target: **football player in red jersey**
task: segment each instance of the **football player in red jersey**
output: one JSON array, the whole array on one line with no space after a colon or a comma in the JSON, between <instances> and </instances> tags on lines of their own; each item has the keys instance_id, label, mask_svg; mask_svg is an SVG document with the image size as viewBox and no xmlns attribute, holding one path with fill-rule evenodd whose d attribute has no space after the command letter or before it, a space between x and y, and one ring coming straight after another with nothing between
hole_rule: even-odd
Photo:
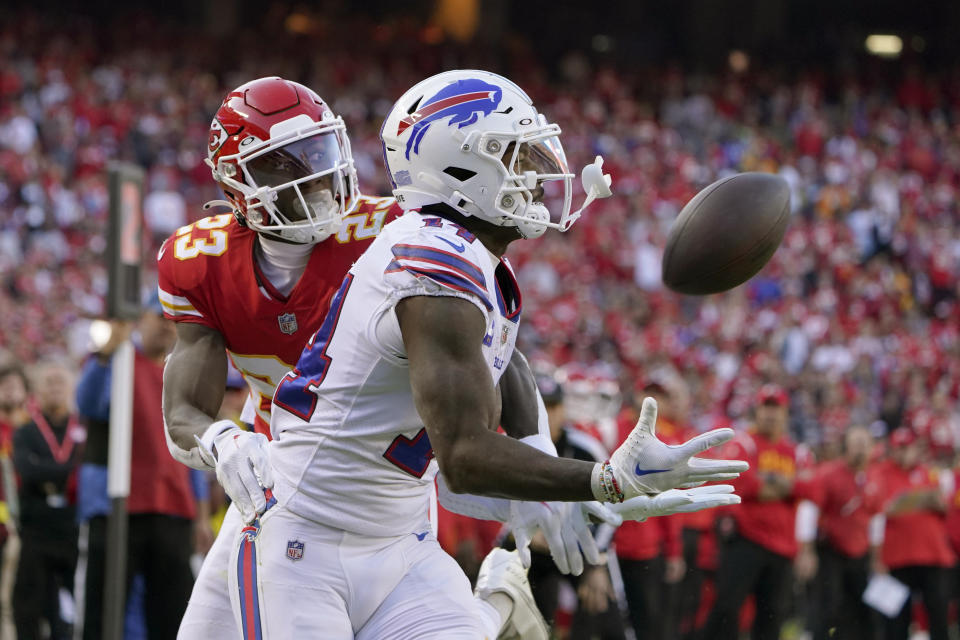
<instances>
[{"instance_id":1,"label":"football player in red jersey","mask_svg":"<svg viewBox=\"0 0 960 640\"><path fill-rule=\"evenodd\" d=\"M162 246L159 253L159 292L166 316L177 322L177 343L164 372L164 414L170 452L178 460L195 468L215 471L234 503L199 575L179 634L181 638L236 638L226 583L229 547L243 523L265 508L272 484L266 459L271 402L276 385L295 364L308 337L319 328L333 295L351 264L360 256L385 223L403 213L392 198L372 198L360 194L345 125L315 92L297 83L274 77L251 81L228 93L211 124L207 163L228 200L208 203L229 206L234 212L209 217L177 230ZM233 421L216 419L225 389L228 356L251 388L242 419L255 427L253 432L242 430Z\"/></svg>"}]
</instances>

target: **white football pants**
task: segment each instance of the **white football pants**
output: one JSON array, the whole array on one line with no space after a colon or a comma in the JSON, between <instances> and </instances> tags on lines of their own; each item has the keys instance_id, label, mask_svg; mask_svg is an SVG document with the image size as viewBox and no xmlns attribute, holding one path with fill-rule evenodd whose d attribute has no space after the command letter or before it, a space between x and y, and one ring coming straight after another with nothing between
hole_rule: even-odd
<instances>
[{"instance_id":1,"label":"white football pants","mask_svg":"<svg viewBox=\"0 0 960 640\"><path fill-rule=\"evenodd\" d=\"M229 570L233 610L244 640L285 640L293 638L321 638L331 640L494 640L501 620L473 596L468 580L454 560L441 549L427 521L420 530L389 538L368 537L337 530L303 518L278 505L267 511L258 523L243 529L236 538Z\"/></svg>"},{"instance_id":2,"label":"white football pants","mask_svg":"<svg viewBox=\"0 0 960 640\"><path fill-rule=\"evenodd\" d=\"M240 637L231 606L228 577L228 567L234 555L234 545L244 524L239 511L232 503L227 511L215 541L205 558L191 594L190 599L178 632L177 640L235 640Z\"/></svg>"}]
</instances>

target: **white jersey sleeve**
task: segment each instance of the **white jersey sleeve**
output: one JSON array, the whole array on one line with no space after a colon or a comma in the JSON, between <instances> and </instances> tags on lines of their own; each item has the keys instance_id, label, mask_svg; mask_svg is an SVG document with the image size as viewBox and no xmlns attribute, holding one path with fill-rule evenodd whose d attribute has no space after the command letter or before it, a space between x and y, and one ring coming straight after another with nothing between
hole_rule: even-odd
<instances>
[{"instance_id":1,"label":"white jersey sleeve","mask_svg":"<svg viewBox=\"0 0 960 640\"><path fill-rule=\"evenodd\" d=\"M494 264L496 260L473 235L457 226L437 218L423 218L423 226L412 230L389 248L393 259L384 270L384 281L391 295L396 301L411 296L452 296L465 299L476 305L487 320L494 307L489 297L487 277L484 272L487 266Z\"/></svg>"}]
</instances>

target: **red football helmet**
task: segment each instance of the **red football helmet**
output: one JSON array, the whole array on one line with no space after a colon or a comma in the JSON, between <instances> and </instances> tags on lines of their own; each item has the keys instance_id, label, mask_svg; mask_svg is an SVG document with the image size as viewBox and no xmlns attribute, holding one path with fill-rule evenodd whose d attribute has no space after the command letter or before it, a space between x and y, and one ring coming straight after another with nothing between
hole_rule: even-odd
<instances>
[{"instance_id":1,"label":"red football helmet","mask_svg":"<svg viewBox=\"0 0 960 640\"><path fill-rule=\"evenodd\" d=\"M207 161L214 179L222 188L239 222L258 232L296 243L317 243L336 232L343 218L355 206L358 196L356 172L344 123L315 92L300 84L277 77L267 77L254 80L238 87L227 95L211 123Z\"/></svg>"}]
</instances>

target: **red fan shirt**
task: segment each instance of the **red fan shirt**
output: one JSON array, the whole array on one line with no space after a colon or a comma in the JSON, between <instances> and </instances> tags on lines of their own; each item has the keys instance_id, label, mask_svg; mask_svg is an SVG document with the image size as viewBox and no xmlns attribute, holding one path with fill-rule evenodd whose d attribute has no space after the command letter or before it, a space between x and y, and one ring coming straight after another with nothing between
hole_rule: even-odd
<instances>
[{"instance_id":1,"label":"red fan shirt","mask_svg":"<svg viewBox=\"0 0 960 640\"><path fill-rule=\"evenodd\" d=\"M888 515L882 553L883 563L890 568L910 566L931 566L950 567L954 562L954 555L949 546L945 514L932 509L915 509L898 515ZM882 463L880 467L884 483L884 493L888 505L902 496L911 492L940 491L937 474L931 469L920 464L910 469L905 469L889 460Z\"/></svg>"},{"instance_id":2,"label":"red fan shirt","mask_svg":"<svg viewBox=\"0 0 960 640\"><path fill-rule=\"evenodd\" d=\"M844 459L839 459L823 463L818 469L810 498L820 509L820 533L835 550L848 557L861 557L869 551L869 520L882 510L884 500L882 483L875 467L860 471L851 468Z\"/></svg>"},{"instance_id":3,"label":"red fan shirt","mask_svg":"<svg viewBox=\"0 0 960 640\"><path fill-rule=\"evenodd\" d=\"M167 452L161 406L163 367L145 356L137 350L134 357L133 392L134 403L132 421L133 426L130 467L130 492L127 502L128 511L133 514L154 513L170 515L191 519L195 516L195 503L190 480L190 469L176 461Z\"/></svg>"},{"instance_id":4,"label":"red fan shirt","mask_svg":"<svg viewBox=\"0 0 960 640\"><path fill-rule=\"evenodd\" d=\"M784 436L773 442L760 434L742 433L725 447L723 458L747 460L751 468L732 483L743 500L741 504L730 507L729 512L734 517L739 535L777 554L792 558L797 550L795 527L797 500L808 497L811 487L809 479L799 472L807 467L807 462L792 441ZM768 501L759 501L759 494L765 474L776 474L784 477L794 483L793 494L784 499Z\"/></svg>"}]
</instances>

